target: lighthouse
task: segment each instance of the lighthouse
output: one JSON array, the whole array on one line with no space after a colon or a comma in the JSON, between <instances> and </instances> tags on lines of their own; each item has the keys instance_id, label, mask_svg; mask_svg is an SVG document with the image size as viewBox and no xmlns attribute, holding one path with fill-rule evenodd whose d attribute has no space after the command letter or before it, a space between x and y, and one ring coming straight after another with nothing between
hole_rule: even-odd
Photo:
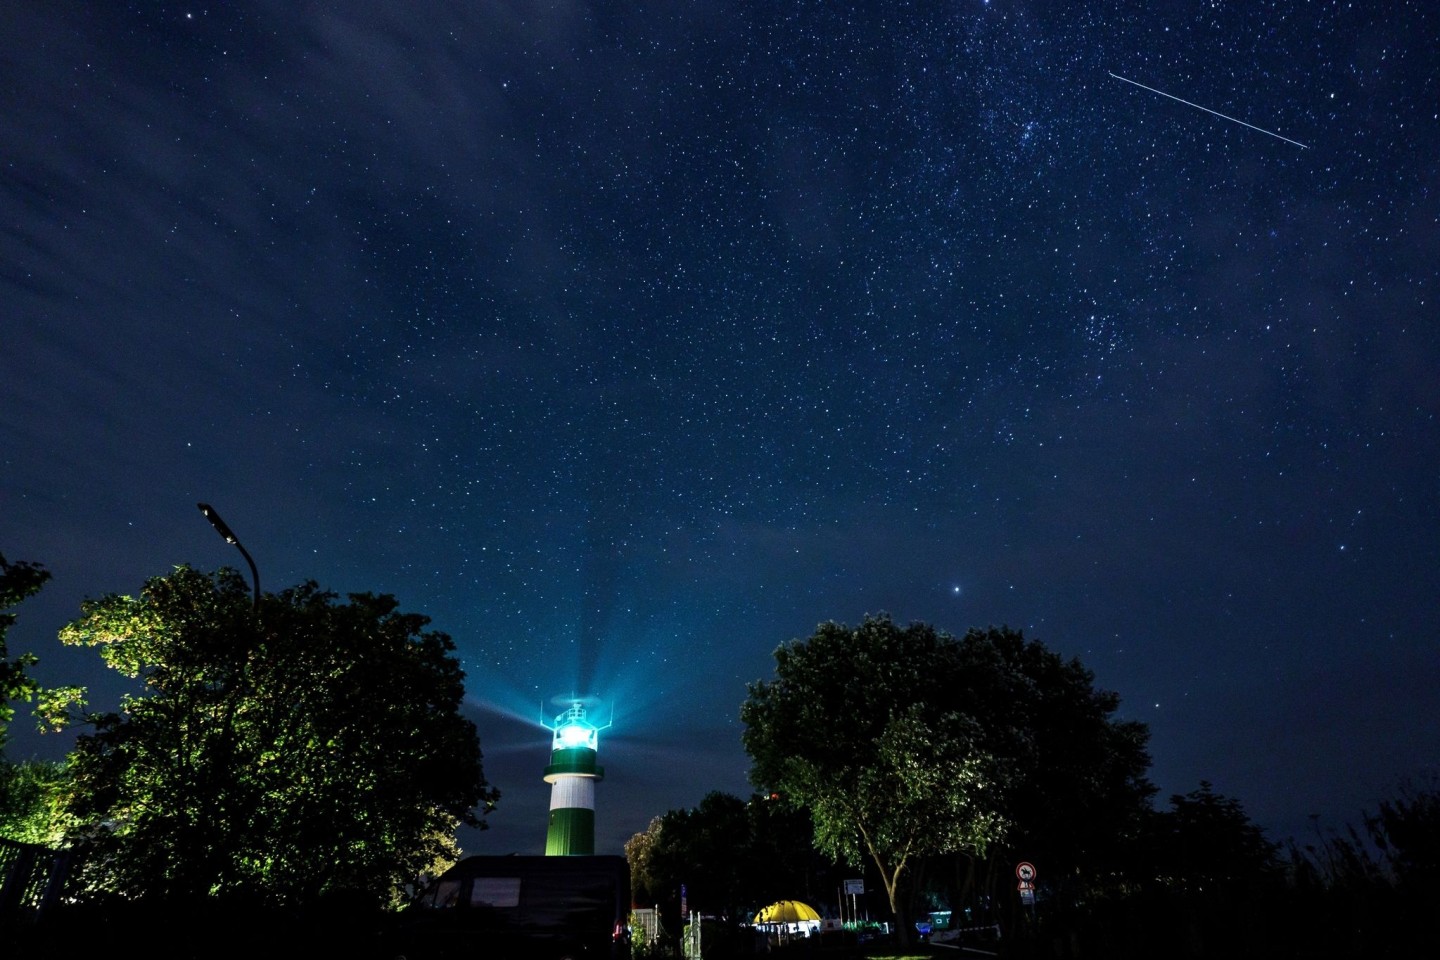
<instances>
[{"instance_id":1,"label":"lighthouse","mask_svg":"<svg viewBox=\"0 0 1440 960\"><path fill-rule=\"evenodd\" d=\"M550 809L545 852L547 856L590 856L594 854L594 807L595 783L603 777L603 768L597 765L598 727L587 719L585 700L573 699L566 710L547 726L553 732L550 764L545 768L544 780L551 785Z\"/></svg>"}]
</instances>

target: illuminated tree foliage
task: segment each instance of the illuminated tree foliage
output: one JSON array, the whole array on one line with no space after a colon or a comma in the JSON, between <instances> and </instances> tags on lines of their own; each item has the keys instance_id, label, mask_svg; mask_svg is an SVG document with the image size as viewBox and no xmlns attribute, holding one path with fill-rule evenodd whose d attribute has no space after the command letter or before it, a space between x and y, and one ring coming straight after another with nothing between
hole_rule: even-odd
<instances>
[{"instance_id":1,"label":"illuminated tree foliage","mask_svg":"<svg viewBox=\"0 0 1440 960\"><path fill-rule=\"evenodd\" d=\"M39 760L27 760L15 763L7 761L0 762L0 837L17 842L56 847L64 843L65 819L60 807L69 783L65 763Z\"/></svg>"},{"instance_id":2,"label":"illuminated tree foliage","mask_svg":"<svg viewBox=\"0 0 1440 960\"><path fill-rule=\"evenodd\" d=\"M33 699L41 690L27 670L38 661L33 654L22 654L11 660L5 636L17 617L9 610L39 591L51 575L42 566L22 561L11 564L0 554L0 749L4 748L8 735L8 728L15 712L11 701Z\"/></svg>"},{"instance_id":3,"label":"illuminated tree foliage","mask_svg":"<svg viewBox=\"0 0 1440 960\"><path fill-rule=\"evenodd\" d=\"M815 841L822 850L855 863L863 852L878 867L904 936L905 873L917 874L924 860L943 854L963 855L973 864L991 854L1037 858L1057 878L1091 867L1115 841L1142 828L1154 790L1146 779L1148 732L1142 724L1114 720L1119 697L1094 687L1092 672L1007 628L972 630L958 640L919 622L903 628L884 616L867 618L855 629L827 622L808 640L794 641L777 649L775 679L752 684L742 714L753 782L807 807L815 823Z\"/></svg>"},{"instance_id":4,"label":"illuminated tree foliage","mask_svg":"<svg viewBox=\"0 0 1440 960\"><path fill-rule=\"evenodd\" d=\"M631 874L632 888L632 902L638 905L651 904L666 892L666 878L660 877L651 869L652 855L656 847L662 827L662 817L658 816L652 818L646 829L632 835L623 846Z\"/></svg>"},{"instance_id":5,"label":"illuminated tree foliage","mask_svg":"<svg viewBox=\"0 0 1440 960\"><path fill-rule=\"evenodd\" d=\"M64 780L64 765L37 761L14 763L0 756L0 838L27 843L53 843L58 840L59 818L54 808L54 800ZM25 562L10 563L0 554L0 751L4 748L15 712L12 702L44 698L46 693L27 671L38 661L33 654L22 654L11 660L5 636L17 618L12 609L40 590L51 575L41 565Z\"/></svg>"},{"instance_id":6,"label":"illuminated tree foliage","mask_svg":"<svg viewBox=\"0 0 1440 960\"><path fill-rule=\"evenodd\" d=\"M867 856L878 867L902 936L909 934L901 883L909 866L926 856L960 850L982 850L1001 835L1005 824L997 805L1004 766L983 748L980 728L955 692L965 665L958 643L923 623L901 628L887 617L868 618L854 629L834 623L822 624L809 640L794 641L777 649L775 680L752 683L741 712L746 748L752 760L751 781L810 810L816 845L827 854L858 865Z\"/></svg>"},{"instance_id":7,"label":"illuminated tree foliage","mask_svg":"<svg viewBox=\"0 0 1440 960\"><path fill-rule=\"evenodd\" d=\"M479 825L499 795L484 782L477 731L461 714L463 676L448 635L426 630L427 617L399 612L393 596L351 593L346 603L311 582L263 598L257 611L244 579L230 569L208 574L184 567L149 581L138 598L111 596L84 604L82 617L61 630L63 643L96 646L108 665L143 684L142 692L125 697L118 712L87 717L94 731L79 738L69 764L74 781L69 812L88 827L95 851L86 878L93 888L126 896L167 898L243 894L286 905L303 905L327 894L360 892L391 897L418 874L457 857L454 830L461 824Z\"/></svg>"}]
</instances>

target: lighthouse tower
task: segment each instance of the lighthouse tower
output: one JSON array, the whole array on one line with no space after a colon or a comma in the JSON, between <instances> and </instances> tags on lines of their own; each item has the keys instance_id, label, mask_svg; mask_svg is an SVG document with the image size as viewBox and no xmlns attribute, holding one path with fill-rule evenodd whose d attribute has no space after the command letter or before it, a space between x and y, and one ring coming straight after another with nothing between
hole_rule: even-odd
<instances>
[{"instance_id":1,"label":"lighthouse tower","mask_svg":"<svg viewBox=\"0 0 1440 960\"><path fill-rule=\"evenodd\" d=\"M545 854L549 856L589 856L594 854L594 805L595 783L603 777L603 768L596 764L599 728L587 720L585 701L576 698L548 727L553 731L551 762L545 769L544 780L552 785Z\"/></svg>"}]
</instances>

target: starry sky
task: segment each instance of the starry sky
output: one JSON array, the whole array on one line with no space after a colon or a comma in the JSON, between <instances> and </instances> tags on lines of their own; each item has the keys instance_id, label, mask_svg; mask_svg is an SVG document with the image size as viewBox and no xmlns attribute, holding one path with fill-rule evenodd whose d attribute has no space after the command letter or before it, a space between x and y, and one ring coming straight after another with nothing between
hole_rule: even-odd
<instances>
[{"instance_id":1,"label":"starry sky","mask_svg":"<svg viewBox=\"0 0 1440 960\"><path fill-rule=\"evenodd\" d=\"M0 7L0 552L48 565L55 580L20 612L10 647L39 653L43 682L90 682L93 704L112 703L123 688L88 650L60 649L54 634L87 597L130 592L175 564L246 567L194 507L211 502L251 551L268 590L313 578L336 591L388 591L456 639L499 808L469 852L542 851L552 697L603 697L597 848L612 853L655 814L696 803L710 789L749 794L737 707L782 642L878 611L951 630L1005 623L1086 664L1152 732L1153 778L1165 796L1211 781L1279 839L1347 821L1440 756L1440 352L1435 280L1440 259L1440 9L1429 3L954 0L945 3L260 0L196 4L14 0ZM10 756L60 756L65 740L19 731Z\"/></svg>"}]
</instances>

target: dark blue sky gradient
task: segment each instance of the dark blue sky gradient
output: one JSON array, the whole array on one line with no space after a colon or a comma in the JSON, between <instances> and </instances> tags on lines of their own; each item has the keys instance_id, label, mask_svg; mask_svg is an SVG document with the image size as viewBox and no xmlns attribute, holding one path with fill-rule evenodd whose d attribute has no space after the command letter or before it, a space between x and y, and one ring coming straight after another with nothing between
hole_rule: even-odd
<instances>
[{"instance_id":1,"label":"dark blue sky gradient","mask_svg":"<svg viewBox=\"0 0 1440 960\"><path fill-rule=\"evenodd\" d=\"M250 548L270 589L313 578L334 589L389 591L457 640L500 809L473 852L540 852L546 808L541 702L572 691L604 696L616 725L602 737L599 846L611 852L655 815L716 790L747 791L737 708L780 642L880 610L954 631L1005 622L1082 661L1153 731L1154 778L1167 795L1210 780L1279 837L1347 819L1440 756L1440 332L1437 315L1440 12L1431 4L963 1L950 3L252 3L197 6L17 0L0 10L0 550L49 565L55 581L21 611L11 650L35 649L46 682L90 682L97 707L119 696L91 651L60 650L53 636L86 596L132 591L177 563L241 565L194 509L210 501ZM1112 72L1309 145L1304 149L1111 78ZM11 755L58 755L65 741L20 733Z\"/></svg>"}]
</instances>

